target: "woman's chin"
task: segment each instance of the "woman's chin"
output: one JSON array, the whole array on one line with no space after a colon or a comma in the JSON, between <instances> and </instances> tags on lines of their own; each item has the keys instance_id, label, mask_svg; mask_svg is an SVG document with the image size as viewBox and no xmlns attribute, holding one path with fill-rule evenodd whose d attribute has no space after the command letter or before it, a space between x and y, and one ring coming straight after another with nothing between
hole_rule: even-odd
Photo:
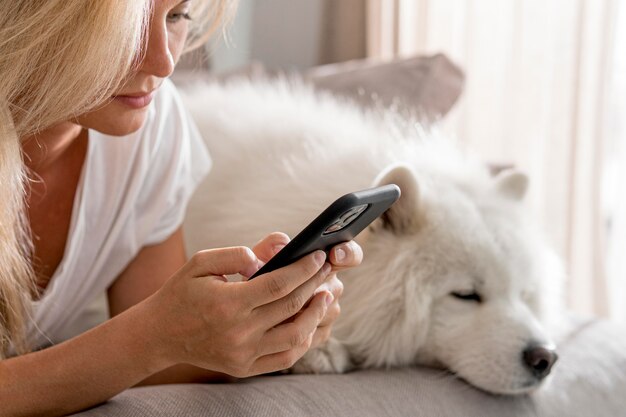
<instances>
[{"instance_id":1,"label":"woman's chin","mask_svg":"<svg viewBox=\"0 0 626 417\"><path fill-rule=\"evenodd\" d=\"M120 123L119 125L115 126L100 128L102 129L94 128L94 129L104 134L112 136L125 136L134 133L140 129L143 125L143 120L140 122L136 122L124 124Z\"/></svg>"},{"instance_id":2,"label":"woman's chin","mask_svg":"<svg viewBox=\"0 0 626 417\"><path fill-rule=\"evenodd\" d=\"M101 133L112 136L125 136L133 133L139 130L145 122L148 113L147 108L120 111L112 108L109 104L108 106L90 113L86 113L78 118L77 122L84 127L95 130Z\"/></svg>"}]
</instances>

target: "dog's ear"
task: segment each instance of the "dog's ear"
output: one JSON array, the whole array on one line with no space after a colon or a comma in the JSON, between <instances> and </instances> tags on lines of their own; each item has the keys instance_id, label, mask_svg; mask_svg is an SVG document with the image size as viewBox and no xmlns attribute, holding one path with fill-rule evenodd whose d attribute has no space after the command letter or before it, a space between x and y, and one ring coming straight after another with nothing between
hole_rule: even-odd
<instances>
[{"instance_id":1,"label":"dog's ear","mask_svg":"<svg viewBox=\"0 0 626 417\"><path fill-rule=\"evenodd\" d=\"M418 182L416 177L412 170L406 165L394 165L387 168L380 173L374 182L374 186L381 186L389 184L397 184L401 191L401 197L372 225L372 230L382 227L398 232L403 232L417 228L419 223L418 219L420 194Z\"/></svg>"},{"instance_id":2,"label":"dog's ear","mask_svg":"<svg viewBox=\"0 0 626 417\"><path fill-rule=\"evenodd\" d=\"M529 180L527 175L522 172L515 169L505 169L497 174L494 178L494 186L497 193L503 196L516 201L521 201L526 194L528 187Z\"/></svg>"}]
</instances>

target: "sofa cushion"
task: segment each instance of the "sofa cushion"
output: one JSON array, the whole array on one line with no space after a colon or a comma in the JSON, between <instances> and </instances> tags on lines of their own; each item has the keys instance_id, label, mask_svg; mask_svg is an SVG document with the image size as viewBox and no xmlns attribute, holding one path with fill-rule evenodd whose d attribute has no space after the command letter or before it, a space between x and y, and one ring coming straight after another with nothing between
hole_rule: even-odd
<instances>
[{"instance_id":1,"label":"sofa cushion","mask_svg":"<svg viewBox=\"0 0 626 417\"><path fill-rule=\"evenodd\" d=\"M103 405L77 415L84 416L118 416L123 417L150 416L257 416L261 417L336 416L374 417L389 416L465 416L469 417L546 416L611 416L622 415L626 409L626 330L608 322L597 320L577 321L559 347L560 358L547 384L532 395L516 397L491 395L476 389L446 371L418 367L387 370L366 370L340 375L289 375L256 377L229 384L189 384L134 388L121 393Z\"/></svg>"},{"instance_id":2,"label":"sofa cushion","mask_svg":"<svg viewBox=\"0 0 626 417\"><path fill-rule=\"evenodd\" d=\"M352 98L362 105L368 107L374 106L393 107L401 111L407 111L425 120L434 120L446 114L457 100L463 90L464 78L463 72L442 53L430 56L418 56L396 59L392 61L358 60L316 67L306 72L304 78L320 89L327 90L341 96Z\"/></svg>"}]
</instances>

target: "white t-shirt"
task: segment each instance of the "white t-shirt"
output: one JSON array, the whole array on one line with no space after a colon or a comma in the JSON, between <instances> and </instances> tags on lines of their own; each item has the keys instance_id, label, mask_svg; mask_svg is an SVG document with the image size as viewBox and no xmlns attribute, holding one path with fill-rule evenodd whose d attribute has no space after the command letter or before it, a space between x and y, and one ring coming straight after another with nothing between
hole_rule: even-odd
<instances>
[{"instance_id":1,"label":"white t-shirt","mask_svg":"<svg viewBox=\"0 0 626 417\"><path fill-rule=\"evenodd\" d=\"M42 297L33 303L34 321L29 332L35 347L58 343L74 336L71 332L89 304L107 289L144 246L160 243L167 238L181 225L188 201L197 184L209 172L211 160L197 129L184 107L173 83L166 78L149 107L147 118L142 128L135 133L122 137L109 136L89 129L88 148L75 197L65 251L61 261Z\"/></svg>"}]
</instances>

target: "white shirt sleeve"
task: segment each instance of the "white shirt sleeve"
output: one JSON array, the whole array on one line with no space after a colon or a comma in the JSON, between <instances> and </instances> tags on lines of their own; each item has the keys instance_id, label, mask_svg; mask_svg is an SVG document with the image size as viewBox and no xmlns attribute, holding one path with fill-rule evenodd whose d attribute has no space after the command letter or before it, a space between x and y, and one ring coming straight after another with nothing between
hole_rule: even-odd
<instances>
[{"instance_id":1,"label":"white shirt sleeve","mask_svg":"<svg viewBox=\"0 0 626 417\"><path fill-rule=\"evenodd\" d=\"M210 170L211 160L200 134L191 117L184 107L181 99L171 81L165 80L159 92L160 97L155 107L155 122L148 133L151 146L149 170L135 210L136 225L146 233L142 245L151 245L163 242L182 224L188 202L197 186Z\"/></svg>"}]
</instances>

